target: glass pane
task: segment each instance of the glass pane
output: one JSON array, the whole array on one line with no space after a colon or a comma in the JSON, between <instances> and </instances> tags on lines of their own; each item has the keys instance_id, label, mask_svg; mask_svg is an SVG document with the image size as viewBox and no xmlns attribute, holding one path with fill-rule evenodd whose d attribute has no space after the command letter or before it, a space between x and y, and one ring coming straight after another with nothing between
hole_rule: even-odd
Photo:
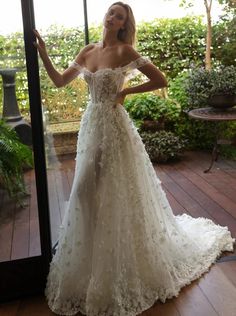
<instances>
[{"instance_id":1,"label":"glass pane","mask_svg":"<svg viewBox=\"0 0 236 316\"><path fill-rule=\"evenodd\" d=\"M88 91L85 82L81 79L76 79L70 84L65 87L57 89L50 80L42 64L40 59L40 73L41 91L44 120L45 147L47 164L47 170L49 197L51 228L52 236L52 247L56 244L60 225L64 214L65 204L69 197L74 173L76 147L77 137L81 116L86 107ZM84 45L84 24L83 1L60 1L35 0L34 3L36 27L45 41L50 58L58 71L62 72L75 57Z\"/></svg>"},{"instance_id":2,"label":"glass pane","mask_svg":"<svg viewBox=\"0 0 236 316\"><path fill-rule=\"evenodd\" d=\"M33 161L31 118L29 108L28 89L25 57L24 50L23 29L21 13L20 1L14 0L1 2L0 7L0 12L11 12L11 23L9 23L9 16L2 14L0 21L0 115L0 262L36 256L41 254L38 214L38 209Z\"/></svg>"}]
</instances>

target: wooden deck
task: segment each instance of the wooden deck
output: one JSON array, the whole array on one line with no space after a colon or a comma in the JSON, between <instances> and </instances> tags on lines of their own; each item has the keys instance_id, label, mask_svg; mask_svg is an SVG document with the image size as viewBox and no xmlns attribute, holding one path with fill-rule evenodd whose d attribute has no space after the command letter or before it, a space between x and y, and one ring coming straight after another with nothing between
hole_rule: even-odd
<instances>
[{"instance_id":1,"label":"wooden deck","mask_svg":"<svg viewBox=\"0 0 236 316\"><path fill-rule=\"evenodd\" d=\"M168 199L175 214L187 213L194 217L202 216L208 218L221 225L228 226L234 237L236 237L236 162L219 159L209 173L202 172L209 166L210 154L202 152L187 152L182 160L176 163L155 165L156 174L161 180ZM4 192L0 190L0 261L4 261L28 257L40 254L39 230L37 204L34 171L31 170L25 173L25 179L29 195L24 202L27 205L23 208L18 206L10 200ZM54 245L57 240L58 230L63 216L64 202L68 200L73 178L75 162L74 156L61 158L60 161L49 162L48 173L48 181L50 205L52 233L52 239Z\"/></svg>"},{"instance_id":2,"label":"wooden deck","mask_svg":"<svg viewBox=\"0 0 236 316\"><path fill-rule=\"evenodd\" d=\"M236 163L219 158L209 174L202 171L209 166L210 154L201 152L188 152L181 161L177 163L156 165L155 169L161 181L170 203L175 214L181 214L185 212L195 217L202 216L209 218L221 225L227 225L231 231L233 236L236 237ZM221 258L210 270L199 279L182 289L178 297L167 301L165 304L158 302L151 308L143 313L141 316L236 316L236 253L225 253ZM17 209L0 191L0 205L4 204L7 208L1 209L0 244L1 260L7 260L37 254L40 250L38 239L37 213L34 178L32 172L28 172L25 177L31 194L27 208ZM74 156L60 161L60 167L56 169L48 168L48 177L52 227L52 236L55 241L57 237L57 227L60 223L63 216L63 202L68 199L73 178L74 166ZM0 316L23 316L27 315L34 316L47 316L55 315L48 308L44 297L35 297L0 305Z\"/></svg>"}]
</instances>

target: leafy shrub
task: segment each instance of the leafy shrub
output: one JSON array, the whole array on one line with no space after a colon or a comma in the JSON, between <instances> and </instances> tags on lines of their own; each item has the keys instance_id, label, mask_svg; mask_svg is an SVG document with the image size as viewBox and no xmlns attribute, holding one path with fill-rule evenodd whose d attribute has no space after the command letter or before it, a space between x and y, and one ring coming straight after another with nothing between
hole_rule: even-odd
<instances>
[{"instance_id":1,"label":"leafy shrub","mask_svg":"<svg viewBox=\"0 0 236 316\"><path fill-rule=\"evenodd\" d=\"M52 85L48 76L44 75L41 80L42 94L42 104L44 109L44 113L47 118L48 122L59 122L71 120L80 120L83 112L87 104L88 92L87 86L84 80L80 79L75 80L66 86L58 89Z\"/></svg>"},{"instance_id":2,"label":"leafy shrub","mask_svg":"<svg viewBox=\"0 0 236 316\"><path fill-rule=\"evenodd\" d=\"M186 142L185 140L181 140L178 136L175 136L173 132L163 130L153 133L145 132L141 132L140 135L145 145L145 147L150 158L152 162L167 162L165 161L173 160L179 158L181 153L185 147L186 146Z\"/></svg>"},{"instance_id":3,"label":"leafy shrub","mask_svg":"<svg viewBox=\"0 0 236 316\"><path fill-rule=\"evenodd\" d=\"M227 66L232 65L236 66L236 57L235 53L236 49L236 16L235 12L231 15L226 15L221 17L217 24L213 25L212 32L212 56L215 60L220 61L220 64Z\"/></svg>"},{"instance_id":4,"label":"leafy shrub","mask_svg":"<svg viewBox=\"0 0 236 316\"><path fill-rule=\"evenodd\" d=\"M0 120L0 183L7 191L10 197L18 198L18 197L25 193L25 188L23 172L23 167L28 166L33 167L33 159L32 152L29 147L21 143L15 131L10 128L3 120Z\"/></svg>"},{"instance_id":5,"label":"leafy shrub","mask_svg":"<svg viewBox=\"0 0 236 316\"><path fill-rule=\"evenodd\" d=\"M174 101L170 99L166 99L162 98L154 93L145 93L141 94L138 94L131 97L127 98L125 102L125 106L130 115L136 122L139 127L141 126L144 120L164 120L166 123L175 121L178 117L180 113L180 106Z\"/></svg>"},{"instance_id":6,"label":"leafy shrub","mask_svg":"<svg viewBox=\"0 0 236 316\"><path fill-rule=\"evenodd\" d=\"M188 109L190 105L189 106L189 101L188 94L185 87L188 80L189 74L189 72L187 71L182 71L184 72L180 72L174 79L170 80L169 81L168 90L168 94L170 98L174 100L181 106L181 110L183 111Z\"/></svg>"}]
</instances>

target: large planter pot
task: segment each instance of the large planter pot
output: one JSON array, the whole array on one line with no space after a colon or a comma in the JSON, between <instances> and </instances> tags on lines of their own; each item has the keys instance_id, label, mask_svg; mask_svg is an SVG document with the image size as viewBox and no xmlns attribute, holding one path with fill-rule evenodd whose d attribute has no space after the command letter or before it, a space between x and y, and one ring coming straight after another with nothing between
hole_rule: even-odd
<instances>
[{"instance_id":1,"label":"large planter pot","mask_svg":"<svg viewBox=\"0 0 236 316\"><path fill-rule=\"evenodd\" d=\"M58 123L53 123L47 126L47 131L45 132L47 153L49 156L52 155L61 155L72 154L76 153L78 133L80 122L81 121L74 121L68 122L70 121L66 122Z\"/></svg>"},{"instance_id":2,"label":"large planter pot","mask_svg":"<svg viewBox=\"0 0 236 316\"><path fill-rule=\"evenodd\" d=\"M230 108L236 105L236 95L231 95L218 94L214 95L208 99L208 104L213 107L217 109L223 110L229 108Z\"/></svg>"},{"instance_id":3,"label":"large planter pot","mask_svg":"<svg viewBox=\"0 0 236 316\"><path fill-rule=\"evenodd\" d=\"M141 130L144 131L150 131L154 132L156 131L163 130L165 127L165 123L164 119L161 119L157 120L144 120L141 126Z\"/></svg>"}]
</instances>

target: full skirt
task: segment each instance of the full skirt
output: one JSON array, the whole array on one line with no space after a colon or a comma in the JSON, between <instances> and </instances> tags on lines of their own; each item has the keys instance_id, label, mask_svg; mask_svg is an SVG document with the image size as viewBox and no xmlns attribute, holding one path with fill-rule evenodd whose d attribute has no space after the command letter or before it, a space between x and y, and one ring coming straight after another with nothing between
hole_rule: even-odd
<instances>
[{"instance_id":1,"label":"full skirt","mask_svg":"<svg viewBox=\"0 0 236 316\"><path fill-rule=\"evenodd\" d=\"M234 241L227 227L222 227L205 218L194 218L186 214L179 216L173 215L171 208L137 130L125 109L120 104L116 107L108 103L89 103L82 119L78 139L75 173L70 197L66 207L64 219L60 228L58 249L51 262L45 293L50 307L58 315L74 315L79 311L89 316L133 316L152 306L157 299L163 302L168 298L178 295L181 288L206 272L222 251L232 251Z\"/></svg>"}]
</instances>

